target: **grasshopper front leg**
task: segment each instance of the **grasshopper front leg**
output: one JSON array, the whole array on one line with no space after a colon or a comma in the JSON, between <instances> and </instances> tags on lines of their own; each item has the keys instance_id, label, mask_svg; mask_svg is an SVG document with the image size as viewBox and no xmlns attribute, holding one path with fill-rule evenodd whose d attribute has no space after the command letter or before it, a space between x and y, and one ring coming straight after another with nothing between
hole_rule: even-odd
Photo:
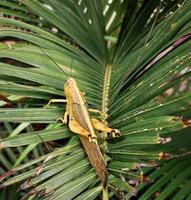
<instances>
[{"instance_id":1,"label":"grasshopper front leg","mask_svg":"<svg viewBox=\"0 0 191 200\"><path fill-rule=\"evenodd\" d=\"M67 100L65 99L53 99L49 100L49 101L44 107L44 108L48 108L49 107L51 103L67 103ZM64 117L61 117L57 119L57 121L61 120L63 122L61 123L67 124L68 120L67 119L69 114L67 110L67 107L66 110L64 114Z\"/></svg>"},{"instance_id":2,"label":"grasshopper front leg","mask_svg":"<svg viewBox=\"0 0 191 200\"><path fill-rule=\"evenodd\" d=\"M63 124L67 124L68 120L68 116L69 114L67 110L66 110L64 114L64 117L61 117L56 120L59 121L60 120Z\"/></svg>"},{"instance_id":3,"label":"grasshopper front leg","mask_svg":"<svg viewBox=\"0 0 191 200\"><path fill-rule=\"evenodd\" d=\"M91 120L93 127L97 130L104 132L111 133L112 137L119 137L121 135L119 130L117 129L113 129L105 125L105 124L98 120L94 118L91 118Z\"/></svg>"},{"instance_id":4,"label":"grasshopper front leg","mask_svg":"<svg viewBox=\"0 0 191 200\"><path fill-rule=\"evenodd\" d=\"M49 100L49 101L44 107L44 108L48 108L49 107L51 103L67 103L67 100L65 99L53 99Z\"/></svg>"}]
</instances>

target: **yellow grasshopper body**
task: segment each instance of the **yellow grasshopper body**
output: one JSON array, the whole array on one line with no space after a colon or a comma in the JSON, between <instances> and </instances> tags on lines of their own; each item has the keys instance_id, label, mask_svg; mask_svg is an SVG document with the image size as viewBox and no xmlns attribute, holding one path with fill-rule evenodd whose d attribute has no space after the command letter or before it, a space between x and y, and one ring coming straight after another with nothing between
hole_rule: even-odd
<instances>
[{"instance_id":1,"label":"yellow grasshopper body","mask_svg":"<svg viewBox=\"0 0 191 200\"><path fill-rule=\"evenodd\" d=\"M94 131L94 129L91 121L90 118L86 101L84 97L84 95L79 89L75 80L71 78L69 78L66 83L64 87L64 89L67 101L66 110L64 118L64 123L66 120L68 115L69 117L69 127L72 132L76 133L89 138L90 142L95 142L97 141L97 137Z\"/></svg>"},{"instance_id":2,"label":"yellow grasshopper body","mask_svg":"<svg viewBox=\"0 0 191 200\"><path fill-rule=\"evenodd\" d=\"M69 123L69 129L73 132L80 135L80 139L82 143L90 161L102 183L104 188L107 186L108 176L107 168L104 159L97 142L97 136L94 130L99 130L104 132L111 133L114 138L120 136L120 132L116 129L112 129L103 124L102 122L94 118L90 118L87 103L85 98L84 93L82 93L78 87L77 82L73 78L69 78L64 86L65 96L66 94L66 100L60 99L54 99L50 100L47 106L53 102L65 102L67 103L66 107L66 111L63 117L59 118L63 123ZM91 110L94 111L96 110Z\"/></svg>"}]
</instances>

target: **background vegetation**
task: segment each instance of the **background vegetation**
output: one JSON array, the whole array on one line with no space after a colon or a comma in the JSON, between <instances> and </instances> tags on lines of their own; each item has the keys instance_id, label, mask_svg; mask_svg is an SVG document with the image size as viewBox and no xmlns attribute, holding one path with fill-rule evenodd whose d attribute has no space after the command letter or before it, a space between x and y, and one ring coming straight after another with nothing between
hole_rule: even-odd
<instances>
[{"instance_id":1,"label":"background vegetation","mask_svg":"<svg viewBox=\"0 0 191 200\"><path fill-rule=\"evenodd\" d=\"M0 199L18 199L22 197L26 199L102 199L102 186L94 170L91 166L78 137L69 131L68 126L55 122L64 113L65 105L54 104L48 109L42 108L51 98L64 98L63 84L70 75L77 80L81 90L85 92L89 107L100 110L101 116L94 116L108 122L111 127L120 129L122 136L118 139L108 139L104 147L109 173L109 199L137 199L141 200L152 199L162 200L167 199L179 200L184 199L191 200L191 172L189 167L191 163L190 110L191 95L190 91L191 27L191 0L173 0L133 0L114 1L100 0L70 0L66 1L58 0L0 0L0 7L0 96L2 100L0 104L0 149L0 162L1 186ZM53 150L49 152L46 148L44 142L48 142Z\"/></svg>"}]
</instances>

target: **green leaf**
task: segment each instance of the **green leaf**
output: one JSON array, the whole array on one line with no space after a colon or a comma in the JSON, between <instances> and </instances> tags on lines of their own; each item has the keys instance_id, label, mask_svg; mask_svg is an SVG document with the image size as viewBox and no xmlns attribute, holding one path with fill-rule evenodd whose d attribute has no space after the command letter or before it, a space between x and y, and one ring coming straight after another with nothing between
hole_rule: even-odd
<instances>
[{"instance_id":1,"label":"green leaf","mask_svg":"<svg viewBox=\"0 0 191 200\"><path fill-rule=\"evenodd\" d=\"M175 160L170 161L163 165L160 169L153 172L149 175L154 181L141 197L138 197L142 200L150 199L150 198L154 199L162 199L169 198L169 197L173 199L184 199L189 196L190 190L190 183L189 185L190 180L188 177L190 176L190 172L189 168L190 162L190 158L186 157ZM159 194L158 198L155 195L157 191L160 195ZM142 188L143 186L147 187L146 183L139 188Z\"/></svg>"},{"instance_id":2,"label":"green leaf","mask_svg":"<svg viewBox=\"0 0 191 200\"><path fill-rule=\"evenodd\" d=\"M131 194L133 194L135 192L133 188L134 187L131 187L128 183L124 182L120 179L116 178L112 178L109 180L109 184L110 184L115 187L120 189L121 190L127 191Z\"/></svg>"},{"instance_id":3,"label":"green leaf","mask_svg":"<svg viewBox=\"0 0 191 200\"><path fill-rule=\"evenodd\" d=\"M96 187L86 191L80 195L75 198L75 200L83 200L81 199L86 200L96 199L96 198L101 192L102 186L97 186L99 187Z\"/></svg>"},{"instance_id":4,"label":"green leaf","mask_svg":"<svg viewBox=\"0 0 191 200\"><path fill-rule=\"evenodd\" d=\"M61 127L57 128L51 128L50 130L46 129L41 131L36 131L25 133L20 134L16 136L11 136L11 137L0 140L0 146L1 148L12 147L21 146L25 145L42 143L42 139L45 142L50 141L57 140L65 138L70 137L72 136L66 127Z\"/></svg>"}]
</instances>

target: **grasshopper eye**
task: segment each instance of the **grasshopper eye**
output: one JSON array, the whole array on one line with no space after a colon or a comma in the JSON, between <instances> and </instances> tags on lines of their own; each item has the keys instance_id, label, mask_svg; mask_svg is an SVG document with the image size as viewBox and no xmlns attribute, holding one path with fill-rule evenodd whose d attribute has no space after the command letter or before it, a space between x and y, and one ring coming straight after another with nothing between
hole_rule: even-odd
<instances>
[{"instance_id":1,"label":"grasshopper eye","mask_svg":"<svg viewBox=\"0 0 191 200\"><path fill-rule=\"evenodd\" d=\"M68 81L64 84L67 86L71 85L70 84L70 82Z\"/></svg>"}]
</instances>

